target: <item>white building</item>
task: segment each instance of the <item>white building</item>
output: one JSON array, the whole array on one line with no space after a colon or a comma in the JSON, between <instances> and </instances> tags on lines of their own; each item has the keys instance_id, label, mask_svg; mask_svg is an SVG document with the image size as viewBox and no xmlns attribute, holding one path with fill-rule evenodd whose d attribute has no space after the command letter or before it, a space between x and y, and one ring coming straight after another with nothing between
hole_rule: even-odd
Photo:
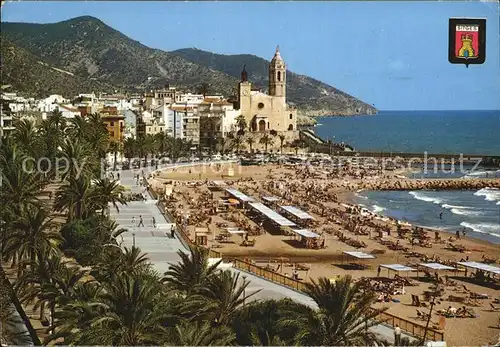
<instances>
[{"instance_id":1,"label":"white building","mask_svg":"<svg viewBox=\"0 0 500 347\"><path fill-rule=\"evenodd\" d=\"M38 111L42 112L46 112L48 113L54 111L58 106L58 104L66 104L70 102L69 100L60 95L55 94L43 99L38 101L37 108Z\"/></svg>"},{"instance_id":2,"label":"white building","mask_svg":"<svg viewBox=\"0 0 500 347\"><path fill-rule=\"evenodd\" d=\"M204 101L204 96L201 94L195 94L187 93L185 94L180 94L178 98L176 99L176 103L189 104L195 104L193 105L199 104Z\"/></svg>"}]
</instances>

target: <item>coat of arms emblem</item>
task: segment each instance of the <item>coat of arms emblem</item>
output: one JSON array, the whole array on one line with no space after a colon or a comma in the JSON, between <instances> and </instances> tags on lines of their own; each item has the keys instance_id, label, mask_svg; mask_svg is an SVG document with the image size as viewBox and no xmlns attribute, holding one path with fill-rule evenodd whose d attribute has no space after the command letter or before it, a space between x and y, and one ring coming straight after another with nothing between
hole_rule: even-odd
<instances>
[{"instance_id":1,"label":"coat of arms emblem","mask_svg":"<svg viewBox=\"0 0 500 347\"><path fill-rule=\"evenodd\" d=\"M468 67L469 64L483 64L485 59L486 19L481 19L451 18L449 24L449 62L456 64L464 64Z\"/></svg>"}]
</instances>

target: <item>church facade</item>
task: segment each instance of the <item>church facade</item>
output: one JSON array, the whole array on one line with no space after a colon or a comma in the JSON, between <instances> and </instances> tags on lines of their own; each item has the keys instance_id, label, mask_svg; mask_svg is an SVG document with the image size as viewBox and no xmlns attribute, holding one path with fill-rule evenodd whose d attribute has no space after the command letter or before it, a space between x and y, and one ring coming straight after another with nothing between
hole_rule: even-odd
<instances>
[{"instance_id":1,"label":"church facade","mask_svg":"<svg viewBox=\"0 0 500 347\"><path fill-rule=\"evenodd\" d=\"M244 66L239 85L238 102L241 114L245 119L249 131L254 132L268 132L272 130L279 132L297 131L297 113L296 109L288 106L286 102L286 65L280 54L278 46L269 67L269 80L268 95L258 90L252 90L251 82L248 81L248 75Z\"/></svg>"}]
</instances>

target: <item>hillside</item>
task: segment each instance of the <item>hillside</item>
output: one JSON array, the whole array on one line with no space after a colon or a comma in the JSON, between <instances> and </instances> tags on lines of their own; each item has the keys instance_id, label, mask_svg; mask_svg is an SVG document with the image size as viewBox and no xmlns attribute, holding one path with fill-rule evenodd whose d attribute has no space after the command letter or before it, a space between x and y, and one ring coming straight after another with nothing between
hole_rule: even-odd
<instances>
[{"instance_id":1,"label":"hillside","mask_svg":"<svg viewBox=\"0 0 500 347\"><path fill-rule=\"evenodd\" d=\"M107 84L70 74L52 66L32 54L26 50L21 48L2 38L1 43L1 56L2 62L1 69L2 85L12 85L11 90L38 97L45 97L51 94L62 94L71 97L81 93L105 91L109 92L113 92L113 87Z\"/></svg>"},{"instance_id":2,"label":"hillside","mask_svg":"<svg viewBox=\"0 0 500 347\"><path fill-rule=\"evenodd\" d=\"M150 48L124 35L94 17L85 16L50 24L2 23L1 30L9 49L22 50L24 55L31 55L25 59L34 60L38 59L50 65L53 69L35 69L29 74L20 74L17 61L4 59L4 69L22 80L9 82L21 91L43 93L43 90L36 87L47 83L47 72L57 68L75 79L91 79L88 86L98 83L112 86L116 89L134 91L143 91L170 83L194 92L203 83L210 84L210 92L219 92L225 95L234 95L242 66L246 63L250 76L250 80L263 88L267 87L267 60L251 55L220 55L194 49L185 49L169 52ZM374 108L328 85L309 77L288 72L288 101L298 106L301 111L312 115L341 114L345 115L374 113Z\"/></svg>"}]
</instances>

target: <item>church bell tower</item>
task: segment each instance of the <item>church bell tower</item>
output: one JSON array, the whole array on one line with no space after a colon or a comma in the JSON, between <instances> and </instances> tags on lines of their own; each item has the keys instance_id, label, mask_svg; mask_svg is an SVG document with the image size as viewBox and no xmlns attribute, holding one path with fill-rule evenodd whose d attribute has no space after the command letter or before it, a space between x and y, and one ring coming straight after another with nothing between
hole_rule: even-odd
<instances>
[{"instance_id":1,"label":"church bell tower","mask_svg":"<svg viewBox=\"0 0 500 347\"><path fill-rule=\"evenodd\" d=\"M269 66L269 95L273 96L286 98L286 67L285 63L282 58L279 51L279 45L276 49L275 54Z\"/></svg>"}]
</instances>

